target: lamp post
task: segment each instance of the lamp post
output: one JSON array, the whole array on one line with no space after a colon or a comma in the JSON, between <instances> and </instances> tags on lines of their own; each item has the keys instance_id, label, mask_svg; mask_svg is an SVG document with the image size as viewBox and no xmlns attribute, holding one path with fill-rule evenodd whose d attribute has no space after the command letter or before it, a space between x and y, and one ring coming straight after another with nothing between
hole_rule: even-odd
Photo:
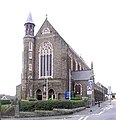
<instances>
[{"instance_id":1,"label":"lamp post","mask_svg":"<svg viewBox=\"0 0 116 120\"><path fill-rule=\"evenodd\" d=\"M89 79L91 80L88 80L87 93L89 95L90 107L91 109L92 105L93 97L93 80ZM90 109L90 113L91 112L93 111Z\"/></svg>"},{"instance_id":2,"label":"lamp post","mask_svg":"<svg viewBox=\"0 0 116 120\"><path fill-rule=\"evenodd\" d=\"M108 86L108 92L110 104L111 106L111 86Z\"/></svg>"},{"instance_id":3,"label":"lamp post","mask_svg":"<svg viewBox=\"0 0 116 120\"><path fill-rule=\"evenodd\" d=\"M90 80L88 80L88 84L87 88L88 90L88 94L90 97L90 109L91 107L90 112L92 112L92 108L91 108L93 104L94 92L94 80L93 79L94 75L93 72L91 76L90 74Z\"/></svg>"}]
</instances>

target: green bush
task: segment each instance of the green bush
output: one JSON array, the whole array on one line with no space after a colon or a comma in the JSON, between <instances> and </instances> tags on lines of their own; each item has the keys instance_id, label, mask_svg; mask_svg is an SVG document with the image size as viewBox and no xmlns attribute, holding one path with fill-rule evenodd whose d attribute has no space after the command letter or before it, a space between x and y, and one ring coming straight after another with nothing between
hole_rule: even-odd
<instances>
[{"instance_id":1,"label":"green bush","mask_svg":"<svg viewBox=\"0 0 116 120\"><path fill-rule=\"evenodd\" d=\"M8 104L4 104L6 105L1 105L1 113L3 113L12 105Z\"/></svg>"},{"instance_id":2,"label":"green bush","mask_svg":"<svg viewBox=\"0 0 116 120\"><path fill-rule=\"evenodd\" d=\"M29 98L29 101L37 101L37 99L35 98Z\"/></svg>"},{"instance_id":3,"label":"green bush","mask_svg":"<svg viewBox=\"0 0 116 120\"><path fill-rule=\"evenodd\" d=\"M69 109L81 107L85 106L85 102L82 100L74 100L76 101L72 100L50 100L46 101L20 101L20 111L27 111L42 110L53 110L55 108L65 109Z\"/></svg>"},{"instance_id":4,"label":"green bush","mask_svg":"<svg viewBox=\"0 0 116 120\"><path fill-rule=\"evenodd\" d=\"M79 95L75 97L71 97L71 100L82 100L82 97Z\"/></svg>"},{"instance_id":5,"label":"green bush","mask_svg":"<svg viewBox=\"0 0 116 120\"><path fill-rule=\"evenodd\" d=\"M19 110L20 108L20 111L30 111L30 112L35 110L35 102L33 101L22 100L22 102L21 100L19 104L20 104Z\"/></svg>"},{"instance_id":6,"label":"green bush","mask_svg":"<svg viewBox=\"0 0 116 120\"><path fill-rule=\"evenodd\" d=\"M11 104L11 101L9 100L1 100L1 104L3 105L7 104Z\"/></svg>"},{"instance_id":7,"label":"green bush","mask_svg":"<svg viewBox=\"0 0 116 120\"><path fill-rule=\"evenodd\" d=\"M38 110L52 110L53 109L54 101L50 100L46 101L38 101L35 106L35 109Z\"/></svg>"}]
</instances>

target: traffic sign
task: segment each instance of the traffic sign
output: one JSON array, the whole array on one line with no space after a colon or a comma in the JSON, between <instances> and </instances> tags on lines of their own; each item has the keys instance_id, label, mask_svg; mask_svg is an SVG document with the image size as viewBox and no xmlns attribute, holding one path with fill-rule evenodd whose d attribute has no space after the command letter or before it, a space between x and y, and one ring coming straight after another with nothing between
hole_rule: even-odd
<instances>
[{"instance_id":1,"label":"traffic sign","mask_svg":"<svg viewBox=\"0 0 116 120\"><path fill-rule=\"evenodd\" d=\"M87 95L92 95L92 91L87 91Z\"/></svg>"},{"instance_id":2,"label":"traffic sign","mask_svg":"<svg viewBox=\"0 0 116 120\"><path fill-rule=\"evenodd\" d=\"M88 90L92 90L93 88L93 80L88 80L88 85L87 86Z\"/></svg>"},{"instance_id":3,"label":"traffic sign","mask_svg":"<svg viewBox=\"0 0 116 120\"><path fill-rule=\"evenodd\" d=\"M92 95L93 87L93 80L88 80L87 87L87 95Z\"/></svg>"}]
</instances>

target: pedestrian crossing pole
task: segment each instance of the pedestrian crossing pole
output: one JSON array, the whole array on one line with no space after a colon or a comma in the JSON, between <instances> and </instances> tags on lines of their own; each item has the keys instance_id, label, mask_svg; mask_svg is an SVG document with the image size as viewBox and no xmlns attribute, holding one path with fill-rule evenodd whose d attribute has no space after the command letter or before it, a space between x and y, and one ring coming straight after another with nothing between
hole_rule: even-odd
<instances>
[{"instance_id":1,"label":"pedestrian crossing pole","mask_svg":"<svg viewBox=\"0 0 116 120\"><path fill-rule=\"evenodd\" d=\"M94 85L92 78L91 80L91 76L89 81L88 79L87 91L87 95L89 95L89 99L90 103L89 106L90 104L90 108L92 107L93 95L93 83ZM92 109L89 110L91 111L89 112L92 112Z\"/></svg>"}]
</instances>

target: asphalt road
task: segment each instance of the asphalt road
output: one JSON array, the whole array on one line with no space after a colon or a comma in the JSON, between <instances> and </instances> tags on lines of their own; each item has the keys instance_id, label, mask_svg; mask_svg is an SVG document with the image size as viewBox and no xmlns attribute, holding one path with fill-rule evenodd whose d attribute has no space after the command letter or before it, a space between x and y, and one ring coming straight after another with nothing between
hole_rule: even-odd
<instances>
[{"instance_id":1,"label":"asphalt road","mask_svg":"<svg viewBox=\"0 0 116 120\"><path fill-rule=\"evenodd\" d=\"M109 101L108 101L101 103L100 107L97 106L99 105L93 106L95 107L88 108L80 112L75 113L71 115L54 116L46 117L30 118L3 118L0 120L116 120L116 100L112 100L111 105ZM92 111L92 112L89 111L93 110Z\"/></svg>"}]
</instances>

